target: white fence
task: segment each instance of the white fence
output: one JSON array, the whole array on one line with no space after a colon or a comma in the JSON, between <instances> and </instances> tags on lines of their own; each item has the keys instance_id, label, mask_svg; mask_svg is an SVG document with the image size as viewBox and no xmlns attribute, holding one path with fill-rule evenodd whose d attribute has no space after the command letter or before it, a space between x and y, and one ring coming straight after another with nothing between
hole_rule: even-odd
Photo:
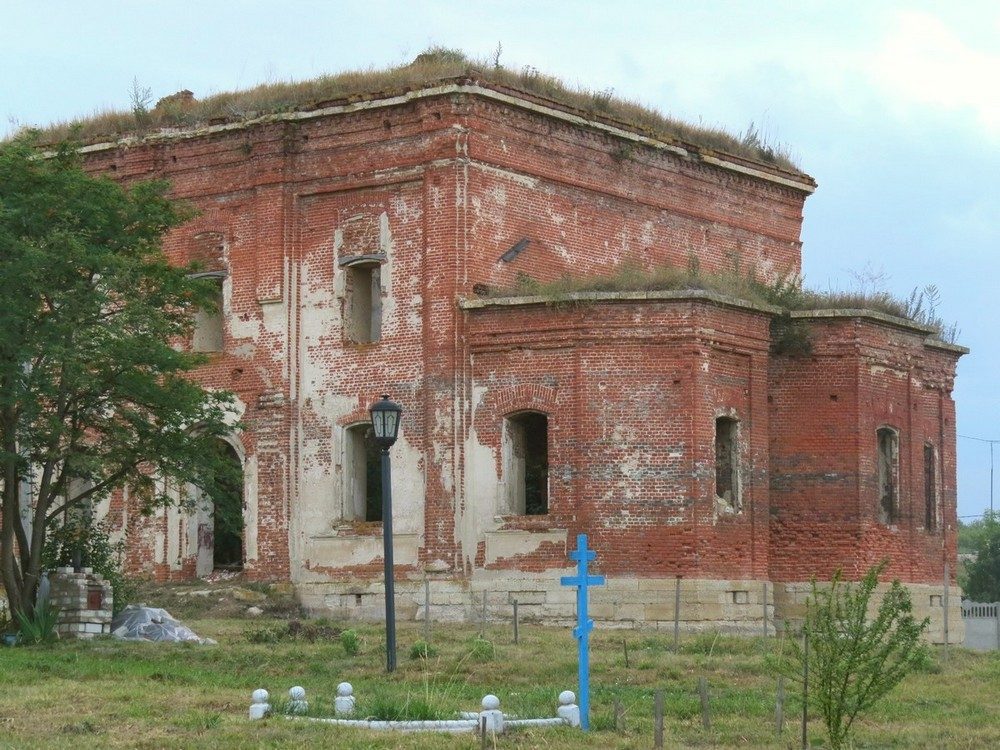
<instances>
[{"instance_id":1,"label":"white fence","mask_svg":"<svg viewBox=\"0 0 1000 750\"><path fill-rule=\"evenodd\" d=\"M973 650L984 651L1000 649L1000 602L982 603L963 600L961 605L965 629L965 647Z\"/></svg>"}]
</instances>

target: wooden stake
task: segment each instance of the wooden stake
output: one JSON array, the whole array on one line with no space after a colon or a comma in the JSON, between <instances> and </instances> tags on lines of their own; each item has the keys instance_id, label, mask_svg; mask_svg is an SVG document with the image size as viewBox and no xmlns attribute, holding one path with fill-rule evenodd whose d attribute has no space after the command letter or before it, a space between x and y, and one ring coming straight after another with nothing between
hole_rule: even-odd
<instances>
[{"instance_id":1,"label":"wooden stake","mask_svg":"<svg viewBox=\"0 0 1000 750\"><path fill-rule=\"evenodd\" d=\"M626 669L630 668L630 663L628 646L626 638L623 638L623 644L625 667Z\"/></svg>"},{"instance_id":2,"label":"wooden stake","mask_svg":"<svg viewBox=\"0 0 1000 750\"><path fill-rule=\"evenodd\" d=\"M674 651L677 651L679 646L679 626L680 604L681 597L680 594L680 586L681 580L680 576L677 575L675 585L675 607L674 630L674 636L673 645Z\"/></svg>"},{"instance_id":3,"label":"wooden stake","mask_svg":"<svg viewBox=\"0 0 1000 750\"><path fill-rule=\"evenodd\" d=\"M654 750L662 750L664 738L664 696L662 690L656 690L654 696Z\"/></svg>"},{"instance_id":4,"label":"wooden stake","mask_svg":"<svg viewBox=\"0 0 1000 750\"><path fill-rule=\"evenodd\" d=\"M762 629L764 638L766 639L768 635L768 602L767 598L768 592L768 586L766 581L763 584L762 615Z\"/></svg>"},{"instance_id":5,"label":"wooden stake","mask_svg":"<svg viewBox=\"0 0 1000 750\"><path fill-rule=\"evenodd\" d=\"M701 703L702 721L704 729L711 729L711 724L709 704L709 698L707 686L707 679L702 675L699 679L698 688Z\"/></svg>"},{"instance_id":6,"label":"wooden stake","mask_svg":"<svg viewBox=\"0 0 1000 750\"><path fill-rule=\"evenodd\" d=\"M624 731L624 710L620 699L616 698L614 702L614 725L615 731L620 733Z\"/></svg>"},{"instance_id":7,"label":"wooden stake","mask_svg":"<svg viewBox=\"0 0 1000 750\"><path fill-rule=\"evenodd\" d=\"M487 750L487 720L485 716L480 716L480 724L481 746L482 750Z\"/></svg>"},{"instance_id":8,"label":"wooden stake","mask_svg":"<svg viewBox=\"0 0 1000 750\"><path fill-rule=\"evenodd\" d=\"M802 746L803 750L808 748L807 728L808 716L808 674L809 652L809 645L808 632L804 631L803 635L804 649L803 672L803 696L802 719L802 725L801 729L802 735Z\"/></svg>"},{"instance_id":9,"label":"wooden stake","mask_svg":"<svg viewBox=\"0 0 1000 750\"><path fill-rule=\"evenodd\" d=\"M513 599L513 636L515 645L519 643L519 624L518 599Z\"/></svg>"},{"instance_id":10,"label":"wooden stake","mask_svg":"<svg viewBox=\"0 0 1000 750\"><path fill-rule=\"evenodd\" d=\"M776 732L779 736L783 733L784 717L784 676L779 676L777 680L777 690L775 712L775 722Z\"/></svg>"},{"instance_id":11,"label":"wooden stake","mask_svg":"<svg viewBox=\"0 0 1000 750\"><path fill-rule=\"evenodd\" d=\"M423 580L424 586L425 609L424 624L424 641L429 644L430 640L430 603L429 580L425 571Z\"/></svg>"},{"instance_id":12,"label":"wooden stake","mask_svg":"<svg viewBox=\"0 0 1000 750\"><path fill-rule=\"evenodd\" d=\"M949 659L949 592L950 586L949 565L945 561L944 568L944 588L942 601L944 609L943 617L944 639L944 655L946 663Z\"/></svg>"}]
</instances>

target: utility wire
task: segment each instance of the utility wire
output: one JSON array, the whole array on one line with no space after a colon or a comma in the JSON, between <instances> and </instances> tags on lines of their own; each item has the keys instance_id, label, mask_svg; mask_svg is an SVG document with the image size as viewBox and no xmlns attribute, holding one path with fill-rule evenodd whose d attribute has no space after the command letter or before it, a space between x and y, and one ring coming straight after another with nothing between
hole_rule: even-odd
<instances>
[{"instance_id":1,"label":"utility wire","mask_svg":"<svg viewBox=\"0 0 1000 750\"><path fill-rule=\"evenodd\" d=\"M961 438L989 444L990 460L990 512L994 513L994 445L1000 442L1000 440L990 439L985 439L977 437L962 435L956 435Z\"/></svg>"}]
</instances>

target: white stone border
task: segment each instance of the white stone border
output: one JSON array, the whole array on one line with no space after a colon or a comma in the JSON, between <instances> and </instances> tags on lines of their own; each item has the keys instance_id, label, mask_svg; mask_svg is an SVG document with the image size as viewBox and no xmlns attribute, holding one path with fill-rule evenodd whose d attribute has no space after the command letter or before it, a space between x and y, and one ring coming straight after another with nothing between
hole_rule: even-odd
<instances>
[{"instance_id":1,"label":"white stone border","mask_svg":"<svg viewBox=\"0 0 1000 750\"><path fill-rule=\"evenodd\" d=\"M309 710L304 688L295 685L289 691L289 700L285 707L284 718L374 730L412 732L477 732L484 728L487 732L499 734L512 727L580 726L580 711L575 702L575 694L568 690L560 693L557 717L529 718L519 718L504 715L500 708L499 697L488 693L481 701L482 708L481 712L459 712L460 718L452 720L385 720L315 717L303 716ZM351 683L343 682L338 685L337 696L334 701L335 713L342 718L354 714L355 700ZM261 720L273 714L268 690L259 689L252 692L249 714L250 720Z\"/></svg>"}]
</instances>

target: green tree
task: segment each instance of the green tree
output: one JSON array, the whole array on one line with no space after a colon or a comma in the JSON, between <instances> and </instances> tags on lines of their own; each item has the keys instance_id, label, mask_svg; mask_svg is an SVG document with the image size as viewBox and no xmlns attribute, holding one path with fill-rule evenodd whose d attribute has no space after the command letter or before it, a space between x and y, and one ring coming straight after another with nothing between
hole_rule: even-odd
<instances>
[{"instance_id":1,"label":"green tree","mask_svg":"<svg viewBox=\"0 0 1000 750\"><path fill-rule=\"evenodd\" d=\"M977 553L984 539L988 536L991 522L996 523L1000 519L990 511L986 511L981 518L970 522L958 521L957 538L958 553L962 554Z\"/></svg>"},{"instance_id":2,"label":"green tree","mask_svg":"<svg viewBox=\"0 0 1000 750\"><path fill-rule=\"evenodd\" d=\"M228 429L225 422L231 395L207 391L187 376L201 361L200 357L173 345L191 332L194 309L211 306L212 284L190 277L191 269L170 266L160 246L165 232L186 220L191 212L168 199L166 183L141 181L127 186L83 171L76 150L67 145L43 156L28 139L0 144L0 506L0 576L13 612L32 616L46 539L51 530L96 499L127 486L130 498L147 510L177 499L167 488L189 482L214 495L224 470L212 442Z\"/></svg>"},{"instance_id":3,"label":"green tree","mask_svg":"<svg viewBox=\"0 0 1000 750\"><path fill-rule=\"evenodd\" d=\"M974 528L975 533L971 535L971 551L976 554L976 560L965 563L965 578L963 592L967 598L981 602L993 602L1000 601L1000 514L986 512L981 520L969 525Z\"/></svg>"},{"instance_id":4,"label":"green tree","mask_svg":"<svg viewBox=\"0 0 1000 750\"><path fill-rule=\"evenodd\" d=\"M844 583L839 570L829 585L820 585L814 580L803 628L809 642L809 702L823 719L832 748L844 747L857 716L870 708L887 694L916 666L928 659L927 647L921 639L930 619L919 622L913 617L909 590L895 579L886 591L873 617L868 616L879 577L887 566L887 560L869 570L862 580L856 583ZM792 679L801 681L805 656L802 644L792 639L791 654L783 659L780 669Z\"/></svg>"}]
</instances>

